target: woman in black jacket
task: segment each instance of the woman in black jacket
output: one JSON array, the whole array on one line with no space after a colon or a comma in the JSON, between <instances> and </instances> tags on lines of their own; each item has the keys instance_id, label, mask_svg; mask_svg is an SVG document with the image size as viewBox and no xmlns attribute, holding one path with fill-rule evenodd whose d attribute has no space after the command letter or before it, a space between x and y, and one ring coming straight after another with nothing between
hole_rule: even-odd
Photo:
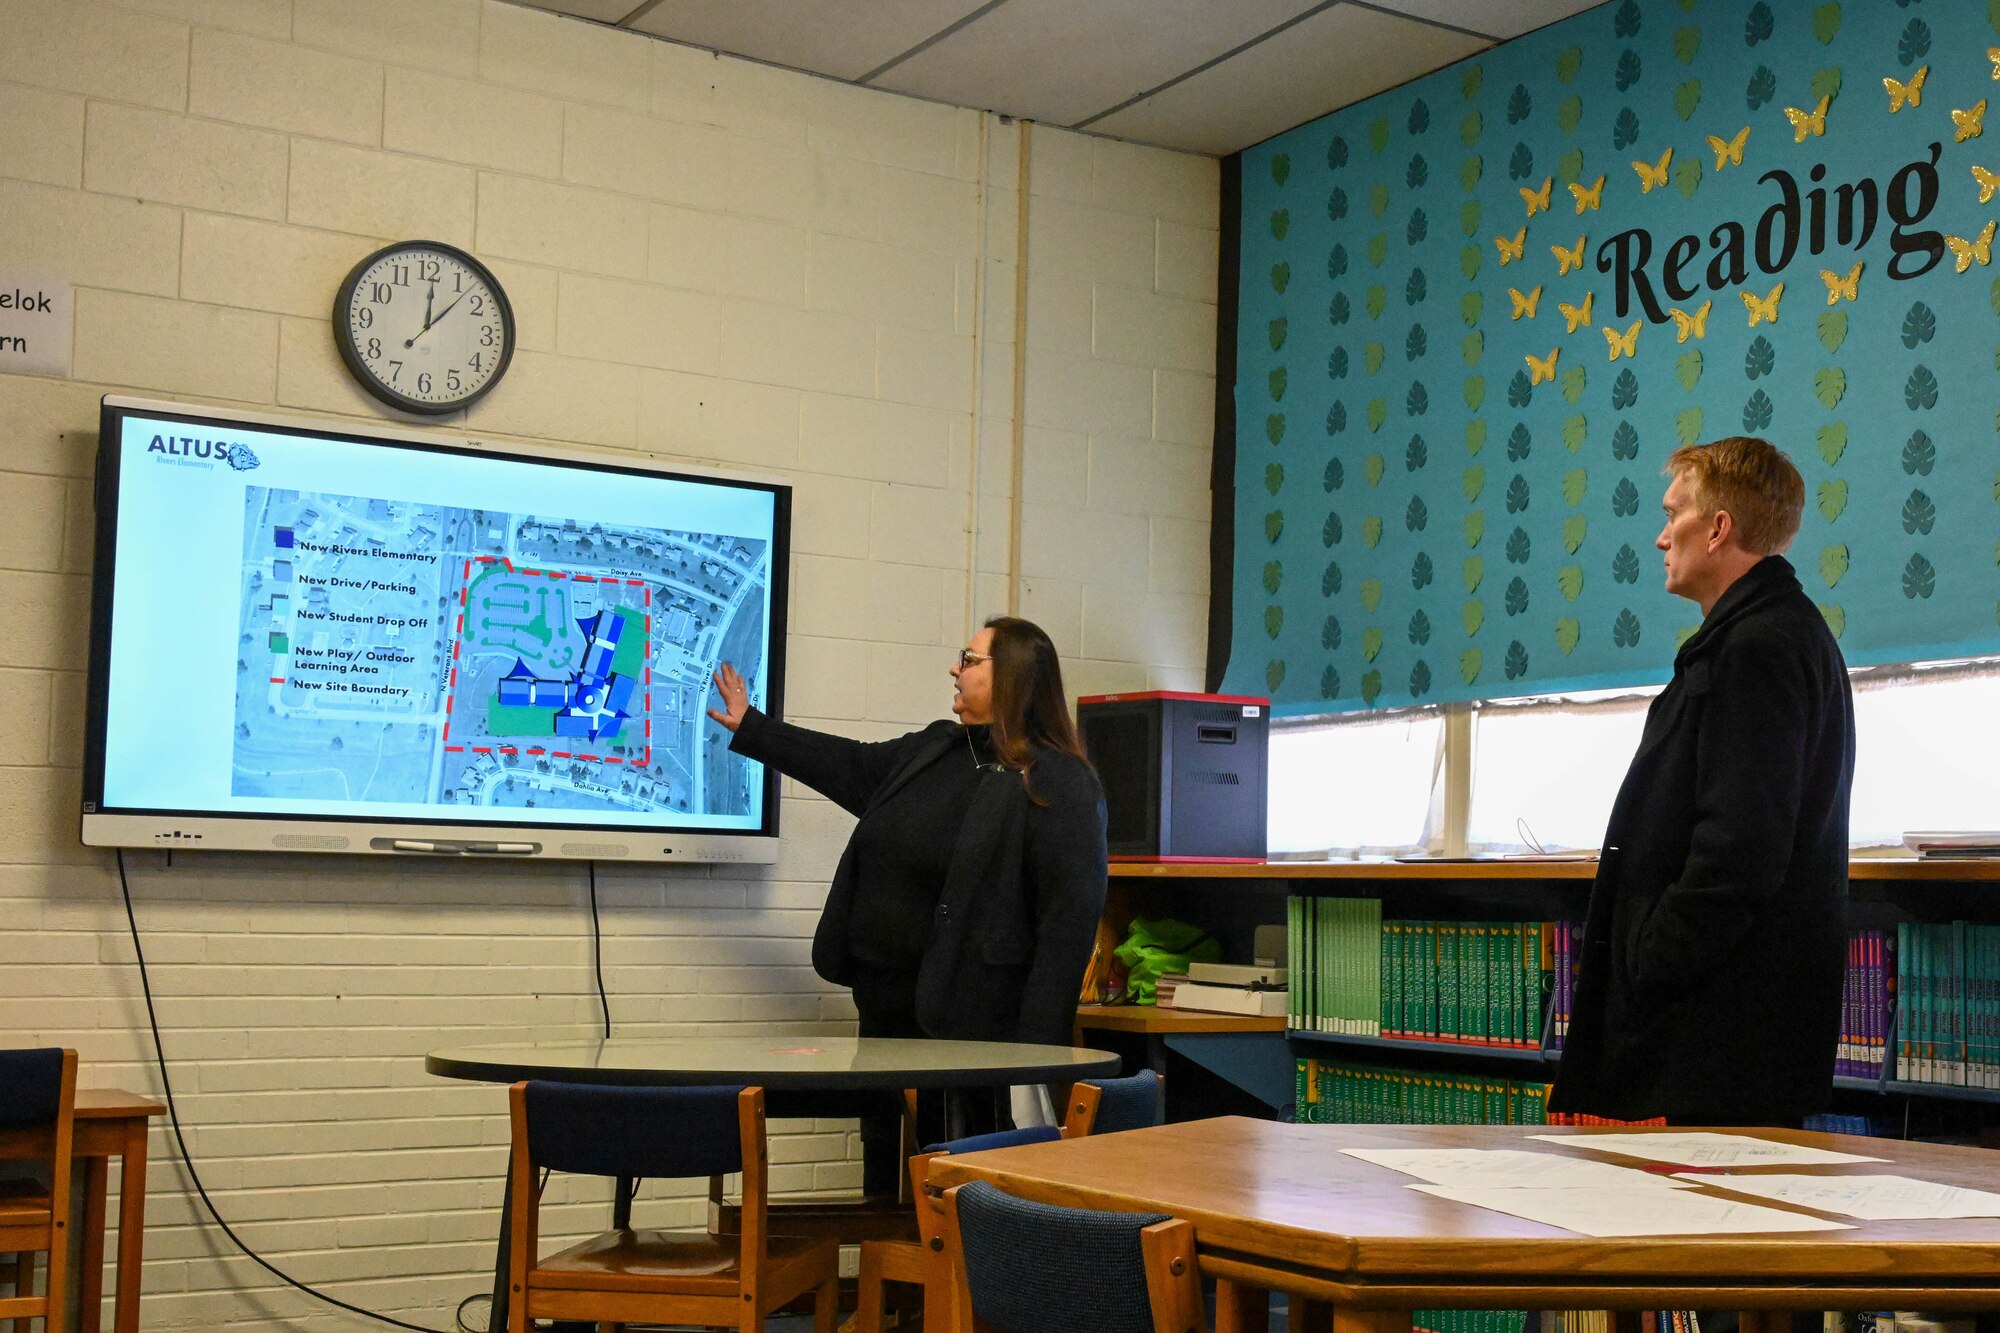
<instances>
[{"instance_id":1,"label":"woman in black jacket","mask_svg":"<svg viewBox=\"0 0 2000 1333\"><path fill-rule=\"evenodd\" d=\"M1043 630L1026 620L995 616L952 662L954 721L940 721L891 741L866 743L781 723L750 707L742 676L725 663L714 678L725 708L708 714L735 735L730 749L807 784L859 819L837 866L812 948L816 973L853 990L861 1035L1069 1044L1077 998L1107 887L1103 796L1070 719L1055 648ZM863 1123L867 1186L893 1188L897 1173L894 1124Z\"/></svg>"}]
</instances>

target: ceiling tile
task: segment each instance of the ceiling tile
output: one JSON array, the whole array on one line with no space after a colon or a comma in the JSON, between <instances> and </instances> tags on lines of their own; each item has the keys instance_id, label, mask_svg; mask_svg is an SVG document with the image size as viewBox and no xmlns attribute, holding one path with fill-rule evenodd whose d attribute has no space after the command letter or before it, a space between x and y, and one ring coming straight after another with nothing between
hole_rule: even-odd
<instances>
[{"instance_id":1,"label":"ceiling tile","mask_svg":"<svg viewBox=\"0 0 2000 1333\"><path fill-rule=\"evenodd\" d=\"M853 81L927 40L979 8L981 0L665 0L632 24L635 31ZM972 106L960 95L941 99Z\"/></svg>"},{"instance_id":2,"label":"ceiling tile","mask_svg":"<svg viewBox=\"0 0 2000 1333\"><path fill-rule=\"evenodd\" d=\"M1370 0L1376 5L1442 24L1501 39L1512 38L1604 3L1609 0Z\"/></svg>"},{"instance_id":3,"label":"ceiling tile","mask_svg":"<svg viewBox=\"0 0 2000 1333\"><path fill-rule=\"evenodd\" d=\"M1312 7L1315 0L1010 0L886 73L871 85L1067 126L1148 90L1265 33Z\"/></svg>"},{"instance_id":4,"label":"ceiling tile","mask_svg":"<svg viewBox=\"0 0 2000 1333\"><path fill-rule=\"evenodd\" d=\"M1355 5L1340 5L1317 14L1229 60L1111 116L1091 123L1087 129L1140 142L1215 155L1226 155L1489 47L1490 42Z\"/></svg>"}]
</instances>

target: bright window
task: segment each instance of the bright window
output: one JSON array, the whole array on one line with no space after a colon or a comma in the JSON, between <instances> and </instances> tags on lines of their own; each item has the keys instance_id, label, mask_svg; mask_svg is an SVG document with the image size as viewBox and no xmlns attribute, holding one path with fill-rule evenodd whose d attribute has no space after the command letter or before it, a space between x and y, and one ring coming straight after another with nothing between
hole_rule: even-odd
<instances>
[{"instance_id":1,"label":"bright window","mask_svg":"<svg viewBox=\"0 0 2000 1333\"><path fill-rule=\"evenodd\" d=\"M1486 703L1476 707L1467 847L1470 852L1593 849L1600 846L1613 801L1638 744L1653 690L1585 693Z\"/></svg>"},{"instance_id":2,"label":"bright window","mask_svg":"<svg viewBox=\"0 0 2000 1333\"><path fill-rule=\"evenodd\" d=\"M1469 853L1598 848L1614 801L1638 744L1654 689L1488 701L1472 705L1470 758L1447 753L1444 709L1288 721L1273 727L1270 759L1269 845L1272 854L1343 856L1441 850L1449 842L1444 822L1445 776L1453 762L1470 764L1470 798L1465 841ZM2000 658L1974 662L1861 670L1853 674L1857 753L1850 817L1850 843L1855 847L1900 847L1906 833L1918 830L2000 831Z\"/></svg>"},{"instance_id":3,"label":"bright window","mask_svg":"<svg viewBox=\"0 0 2000 1333\"><path fill-rule=\"evenodd\" d=\"M1420 709L1386 716L1372 715L1277 724L1272 731L1268 771L1270 854L1357 854L1422 850L1436 829L1434 793L1441 790L1444 725L1441 709Z\"/></svg>"},{"instance_id":4,"label":"bright window","mask_svg":"<svg viewBox=\"0 0 2000 1333\"><path fill-rule=\"evenodd\" d=\"M1850 841L1856 847L1900 845L1906 832L1921 830L2000 830L2000 662L1990 661L1884 672L1858 672L1855 681L1857 755L1850 813Z\"/></svg>"}]
</instances>

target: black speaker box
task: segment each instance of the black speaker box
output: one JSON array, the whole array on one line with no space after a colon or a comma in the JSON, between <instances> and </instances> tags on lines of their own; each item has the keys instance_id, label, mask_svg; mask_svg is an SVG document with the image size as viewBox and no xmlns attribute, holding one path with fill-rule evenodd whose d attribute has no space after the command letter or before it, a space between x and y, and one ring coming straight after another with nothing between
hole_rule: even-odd
<instances>
[{"instance_id":1,"label":"black speaker box","mask_svg":"<svg viewBox=\"0 0 2000 1333\"><path fill-rule=\"evenodd\" d=\"M1104 789L1108 812L1108 848L1113 861L1260 861L1265 858L1269 707L1267 698L1162 691L1085 697L1078 700L1079 733Z\"/></svg>"}]
</instances>

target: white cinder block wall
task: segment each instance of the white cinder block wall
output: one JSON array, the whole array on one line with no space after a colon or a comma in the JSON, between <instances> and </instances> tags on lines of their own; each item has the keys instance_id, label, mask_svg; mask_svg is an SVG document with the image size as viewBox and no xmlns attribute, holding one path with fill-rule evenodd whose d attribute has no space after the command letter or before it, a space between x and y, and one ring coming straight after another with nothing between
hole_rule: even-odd
<instances>
[{"instance_id":1,"label":"white cinder block wall","mask_svg":"<svg viewBox=\"0 0 2000 1333\"><path fill-rule=\"evenodd\" d=\"M475 250L511 291L521 347L504 385L452 429L782 472L797 486L788 692L793 716L854 734L889 735L945 713L947 650L1008 601L1018 129L996 118L820 81L486 0L0 0L0 260L75 283L73 375L0 378L0 1041L78 1046L89 1083L159 1092L113 861L76 843L96 400L111 390L379 421L336 358L327 325L334 287L354 260L391 239L434 237ZM381 858L131 856L132 886L180 1107L206 1185L246 1239L302 1279L439 1329L489 1273L506 1130L500 1090L427 1078L420 1056L441 1044L589 1031L596 1020L583 867L443 866ZM1215 162L1038 128L1032 135L1019 598L1064 651L1072 692L1199 687L1203 652L1218 211ZM796 788L785 796L783 861L769 870L604 869L605 975L622 1035L782 1025L848 1031L852 1006L810 973L807 942L849 820ZM165 1133L153 1135L143 1325L152 1331L255 1325L367 1327L274 1283L204 1224ZM796 1191L857 1183L851 1123L779 1124L774 1186ZM641 1220L691 1221L691 1201L657 1192L641 1200ZM571 1210L578 1228L603 1216L594 1197Z\"/></svg>"}]
</instances>

